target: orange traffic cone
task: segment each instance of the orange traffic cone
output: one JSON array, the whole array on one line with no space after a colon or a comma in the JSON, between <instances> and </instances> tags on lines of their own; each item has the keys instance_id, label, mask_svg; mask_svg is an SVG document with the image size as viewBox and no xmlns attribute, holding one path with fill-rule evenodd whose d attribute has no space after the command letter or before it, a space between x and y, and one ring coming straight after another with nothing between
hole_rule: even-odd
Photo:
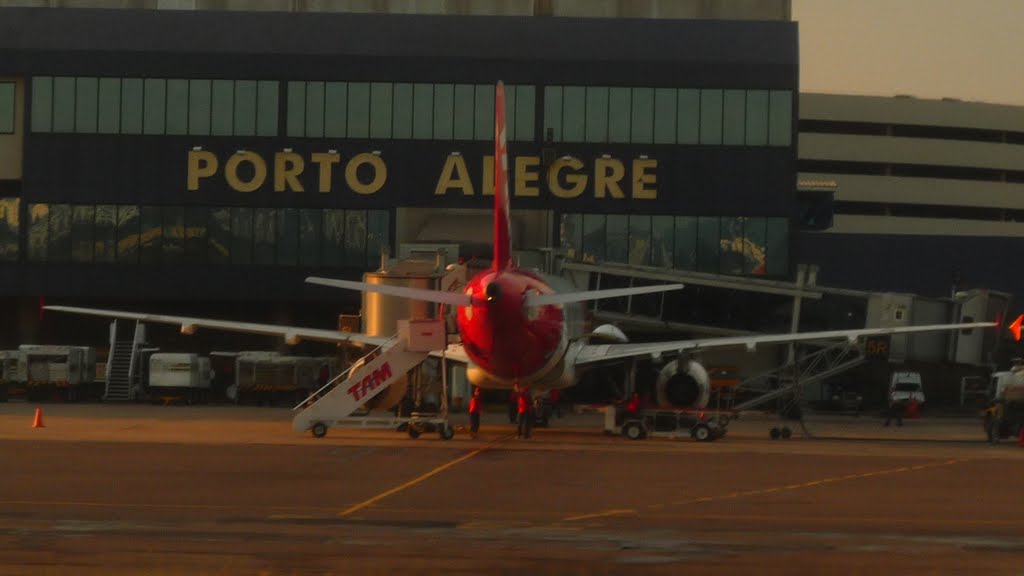
<instances>
[{"instance_id":1,"label":"orange traffic cone","mask_svg":"<svg viewBox=\"0 0 1024 576\"><path fill-rule=\"evenodd\" d=\"M34 420L32 427L35 428L40 428L44 427L42 413L41 408L36 408Z\"/></svg>"}]
</instances>

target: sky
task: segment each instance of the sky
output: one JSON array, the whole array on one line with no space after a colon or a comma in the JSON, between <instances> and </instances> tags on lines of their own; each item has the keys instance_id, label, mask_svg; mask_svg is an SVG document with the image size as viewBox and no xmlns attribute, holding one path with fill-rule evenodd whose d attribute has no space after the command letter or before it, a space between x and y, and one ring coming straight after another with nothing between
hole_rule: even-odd
<instances>
[{"instance_id":1,"label":"sky","mask_svg":"<svg viewBox=\"0 0 1024 576\"><path fill-rule=\"evenodd\" d=\"M932 99L945 97L1001 104L1024 105L1024 0L792 0L792 19L799 22L801 91L889 96L903 94Z\"/></svg>"}]
</instances>

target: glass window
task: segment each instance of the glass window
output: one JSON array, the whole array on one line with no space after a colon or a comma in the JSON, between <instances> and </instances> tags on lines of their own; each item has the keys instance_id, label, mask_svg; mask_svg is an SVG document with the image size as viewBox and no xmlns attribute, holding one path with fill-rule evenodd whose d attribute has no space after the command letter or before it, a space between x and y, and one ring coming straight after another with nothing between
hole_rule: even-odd
<instances>
[{"instance_id":1,"label":"glass window","mask_svg":"<svg viewBox=\"0 0 1024 576\"><path fill-rule=\"evenodd\" d=\"M94 262L113 263L116 258L117 207L116 205L98 205L95 209L94 240Z\"/></svg>"},{"instance_id":2,"label":"glass window","mask_svg":"<svg viewBox=\"0 0 1024 576\"><path fill-rule=\"evenodd\" d=\"M719 232L721 250L718 271L724 274L743 274L745 266L744 261L744 224L745 218L739 217L721 217L720 221L720 234Z\"/></svg>"},{"instance_id":3,"label":"glass window","mask_svg":"<svg viewBox=\"0 0 1024 576\"><path fill-rule=\"evenodd\" d=\"M189 80L189 126L188 133L194 135L209 135L211 122L211 80Z\"/></svg>"},{"instance_id":4,"label":"glass window","mask_svg":"<svg viewBox=\"0 0 1024 576\"><path fill-rule=\"evenodd\" d=\"M177 79L167 80L166 125L166 133L170 135L185 135L188 131L189 103L189 80Z\"/></svg>"},{"instance_id":5,"label":"glass window","mask_svg":"<svg viewBox=\"0 0 1024 576\"><path fill-rule=\"evenodd\" d=\"M772 90L770 94L769 139L769 145L786 146L790 146L791 136L792 98L790 91L784 91Z\"/></svg>"},{"instance_id":6,"label":"glass window","mask_svg":"<svg viewBox=\"0 0 1024 576\"><path fill-rule=\"evenodd\" d=\"M54 97L53 132L73 132L75 128L75 78L71 77L58 77L54 79Z\"/></svg>"},{"instance_id":7,"label":"glass window","mask_svg":"<svg viewBox=\"0 0 1024 576\"><path fill-rule=\"evenodd\" d=\"M287 100L288 100L287 115L287 136L292 137L300 137L304 136L305 124L306 86L306 82L289 82Z\"/></svg>"},{"instance_id":8,"label":"glass window","mask_svg":"<svg viewBox=\"0 0 1024 576\"><path fill-rule=\"evenodd\" d=\"M380 210L368 210L367 233L366 259L365 266L372 266L379 261L383 249L390 246L390 216L388 211Z\"/></svg>"},{"instance_id":9,"label":"glass window","mask_svg":"<svg viewBox=\"0 0 1024 576\"><path fill-rule=\"evenodd\" d=\"M138 264L140 253L140 211L138 206L123 205L118 207L117 214L117 238L116 259L118 263Z\"/></svg>"},{"instance_id":10,"label":"glass window","mask_svg":"<svg viewBox=\"0 0 1024 576\"><path fill-rule=\"evenodd\" d=\"M233 86L233 134L241 136L256 136L257 96L257 82L248 81L234 81ZM215 118L217 114L218 104L216 99L217 87L215 83Z\"/></svg>"},{"instance_id":11,"label":"glass window","mask_svg":"<svg viewBox=\"0 0 1024 576\"><path fill-rule=\"evenodd\" d=\"M682 89L678 91L677 122L677 144L697 144L699 139L700 115L700 91L695 89Z\"/></svg>"},{"instance_id":12,"label":"glass window","mask_svg":"<svg viewBox=\"0 0 1024 576\"><path fill-rule=\"evenodd\" d=\"M349 83L347 121L348 136L352 138L367 138L369 134L370 110L370 85L367 83Z\"/></svg>"},{"instance_id":13,"label":"glass window","mask_svg":"<svg viewBox=\"0 0 1024 576\"><path fill-rule=\"evenodd\" d=\"M236 264L251 264L253 257L253 209L234 207L230 209L231 215L231 244L230 253L232 262Z\"/></svg>"},{"instance_id":14,"label":"glass window","mask_svg":"<svg viewBox=\"0 0 1024 576\"><path fill-rule=\"evenodd\" d=\"M320 254L322 239L322 224L321 209L300 209L299 214L299 247L298 256L300 266L317 266L321 265Z\"/></svg>"},{"instance_id":15,"label":"glass window","mask_svg":"<svg viewBox=\"0 0 1024 576\"><path fill-rule=\"evenodd\" d=\"M371 83L370 102L370 138L385 139L391 137L393 106L393 93L391 83Z\"/></svg>"},{"instance_id":16,"label":"glass window","mask_svg":"<svg viewBox=\"0 0 1024 576\"><path fill-rule=\"evenodd\" d=\"M146 79L144 85L144 134L163 134L165 131L166 85L166 81L162 79Z\"/></svg>"},{"instance_id":17,"label":"glass window","mask_svg":"<svg viewBox=\"0 0 1024 576\"><path fill-rule=\"evenodd\" d=\"M275 260L275 250L274 245L276 234L276 217L274 209L259 208L254 210L254 218L252 227L254 240L254 252L253 263L260 265L273 265Z\"/></svg>"},{"instance_id":18,"label":"glass window","mask_svg":"<svg viewBox=\"0 0 1024 576\"><path fill-rule=\"evenodd\" d=\"M631 103L631 92L629 88L611 88L609 94L609 141L617 143L629 143L630 133Z\"/></svg>"},{"instance_id":19,"label":"glass window","mask_svg":"<svg viewBox=\"0 0 1024 576\"><path fill-rule=\"evenodd\" d=\"M53 99L53 77L34 77L32 81L32 110L31 114L32 130L35 132L47 132L51 131L52 123Z\"/></svg>"},{"instance_id":20,"label":"glass window","mask_svg":"<svg viewBox=\"0 0 1024 576\"><path fill-rule=\"evenodd\" d=\"M122 134L141 134L143 129L143 79L121 79L121 109L120 130Z\"/></svg>"},{"instance_id":21,"label":"glass window","mask_svg":"<svg viewBox=\"0 0 1024 576\"><path fill-rule=\"evenodd\" d=\"M393 97L393 124L392 129L394 138L399 139L410 139L412 135L413 111L413 85L406 83L394 84Z\"/></svg>"},{"instance_id":22,"label":"glass window","mask_svg":"<svg viewBox=\"0 0 1024 576\"><path fill-rule=\"evenodd\" d=\"M534 86L516 86L515 115L515 139L519 141L530 141L534 140L535 112L535 104L536 92Z\"/></svg>"},{"instance_id":23,"label":"glass window","mask_svg":"<svg viewBox=\"0 0 1024 576\"><path fill-rule=\"evenodd\" d=\"M585 214L583 217L582 256L582 260L588 262L600 262L606 259L607 238L606 219L605 215L601 214Z\"/></svg>"},{"instance_id":24,"label":"glass window","mask_svg":"<svg viewBox=\"0 0 1024 576\"><path fill-rule=\"evenodd\" d=\"M587 142L607 142L608 138L608 87L587 87L586 92L586 125L585 138Z\"/></svg>"},{"instance_id":25,"label":"glass window","mask_svg":"<svg viewBox=\"0 0 1024 576\"><path fill-rule=\"evenodd\" d=\"M582 224L583 216L580 214L562 214L560 218L559 235L561 249L565 250L569 259L582 259L582 241L583 233Z\"/></svg>"},{"instance_id":26,"label":"glass window","mask_svg":"<svg viewBox=\"0 0 1024 576\"><path fill-rule=\"evenodd\" d=\"M516 126L515 122L516 92L516 86L507 86L505 88L505 111L506 133L506 139L510 142L515 140L515 130Z\"/></svg>"},{"instance_id":27,"label":"glass window","mask_svg":"<svg viewBox=\"0 0 1024 576\"><path fill-rule=\"evenodd\" d=\"M184 254L185 220L184 207L162 207L163 230L162 239L162 263L181 263Z\"/></svg>"},{"instance_id":28,"label":"glass window","mask_svg":"<svg viewBox=\"0 0 1024 576\"><path fill-rule=\"evenodd\" d=\"M660 267L671 268L674 263L674 217L670 216L652 216L652 223L651 246L651 265ZM674 128L674 121L672 125Z\"/></svg>"},{"instance_id":29,"label":"glass window","mask_svg":"<svg viewBox=\"0 0 1024 576\"><path fill-rule=\"evenodd\" d=\"M724 90L723 115L723 144L728 145L743 145L745 142L745 129L746 125L745 116L745 91L741 90Z\"/></svg>"},{"instance_id":30,"label":"glass window","mask_svg":"<svg viewBox=\"0 0 1024 576\"><path fill-rule=\"evenodd\" d=\"M72 232L71 261L81 263L89 263L93 262L95 207L90 205L73 206L72 215Z\"/></svg>"},{"instance_id":31,"label":"glass window","mask_svg":"<svg viewBox=\"0 0 1024 576\"><path fill-rule=\"evenodd\" d=\"M495 116L495 90L493 85L477 85L475 93L475 127L474 131L476 140L493 140L495 136L494 132ZM506 132L506 140L508 140L508 135Z\"/></svg>"},{"instance_id":32,"label":"glass window","mask_svg":"<svg viewBox=\"0 0 1024 576\"><path fill-rule=\"evenodd\" d=\"M342 138L346 137L347 113L347 83L341 82L327 82L325 89L325 109L324 116L325 128L324 133L327 138Z\"/></svg>"},{"instance_id":33,"label":"glass window","mask_svg":"<svg viewBox=\"0 0 1024 576\"><path fill-rule=\"evenodd\" d=\"M562 142L583 142L585 137L586 119L586 89L581 86L568 86L563 89L563 106L562 113L563 117Z\"/></svg>"},{"instance_id":34,"label":"glass window","mask_svg":"<svg viewBox=\"0 0 1024 576\"><path fill-rule=\"evenodd\" d=\"M258 108L257 125L257 136L276 136L278 133L278 107L279 95L278 82L274 81L259 81L257 87L257 104Z\"/></svg>"},{"instance_id":35,"label":"glass window","mask_svg":"<svg viewBox=\"0 0 1024 576\"><path fill-rule=\"evenodd\" d=\"M629 255L628 230L629 219L627 215L617 214L607 215L606 256L608 261L613 262L626 263Z\"/></svg>"},{"instance_id":36,"label":"glass window","mask_svg":"<svg viewBox=\"0 0 1024 576\"><path fill-rule=\"evenodd\" d=\"M434 90L432 84L415 84L413 91L413 128L412 137L416 139L433 139L434 106Z\"/></svg>"},{"instance_id":37,"label":"glass window","mask_svg":"<svg viewBox=\"0 0 1024 576\"><path fill-rule=\"evenodd\" d=\"M234 109L234 82L229 80L213 80L212 85L211 110L211 128L210 133L215 136L229 136L233 134Z\"/></svg>"},{"instance_id":38,"label":"glass window","mask_svg":"<svg viewBox=\"0 0 1024 576\"><path fill-rule=\"evenodd\" d=\"M699 92L701 97L700 104L700 144L722 144L722 106L723 90L703 89Z\"/></svg>"},{"instance_id":39,"label":"glass window","mask_svg":"<svg viewBox=\"0 0 1024 576\"><path fill-rule=\"evenodd\" d=\"M455 86L454 93L454 127L453 138L456 140L472 140L474 127L474 86L470 85L460 84Z\"/></svg>"},{"instance_id":40,"label":"glass window","mask_svg":"<svg viewBox=\"0 0 1024 576\"><path fill-rule=\"evenodd\" d=\"M12 82L0 82L0 134L10 134L14 132L15 124L15 84Z\"/></svg>"},{"instance_id":41,"label":"glass window","mask_svg":"<svg viewBox=\"0 0 1024 576\"><path fill-rule=\"evenodd\" d=\"M222 207L209 209L209 220L207 226L207 262L211 264L225 264L231 262L231 209Z\"/></svg>"},{"instance_id":42,"label":"glass window","mask_svg":"<svg viewBox=\"0 0 1024 576\"><path fill-rule=\"evenodd\" d=\"M676 89L658 88L654 94L654 144L675 144L676 132Z\"/></svg>"},{"instance_id":43,"label":"glass window","mask_svg":"<svg viewBox=\"0 0 1024 576\"><path fill-rule=\"evenodd\" d=\"M344 243L344 258L343 262L345 266L362 268L366 266L367 258L366 244L367 240L367 212L363 210L347 210L345 214Z\"/></svg>"},{"instance_id":44,"label":"glass window","mask_svg":"<svg viewBox=\"0 0 1024 576\"><path fill-rule=\"evenodd\" d=\"M100 78L99 83L98 123L97 128L99 133L116 134L120 132L121 107L121 80L117 78Z\"/></svg>"},{"instance_id":45,"label":"glass window","mask_svg":"<svg viewBox=\"0 0 1024 576\"><path fill-rule=\"evenodd\" d=\"M209 215L208 209L204 207L189 206L185 208L184 243L184 260L188 263L204 263L207 251L206 240Z\"/></svg>"},{"instance_id":46,"label":"glass window","mask_svg":"<svg viewBox=\"0 0 1024 576\"><path fill-rule=\"evenodd\" d=\"M650 88L633 88L632 93L631 138L631 142L638 143L649 143L653 142L654 120L654 90Z\"/></svg>"},{"instance_id":47,"label":"glass window","mask_svg":"<svg viewBox=\"0 0 1024 576\"><path fill-rule=\"evenodd\" d=\"M324 134L325 116L325 87L324 82L306 82L305 105L305 129L304 136L313 138L322 138Z\"/></svg>"},{"instance_id":48,"label":"glass window","mask_svg":"<svg viewBox=\"0 0 1024 576\"><path fill-rule=\"evenodd\" d=\"M767 144L768 117L768 90L749 90L746 95L746 133L745 144L753 146L763 146Z\"/></svg>"},{"instance_id":49,"label":"glass window","mask_svg":"<svg viewBox=\"0 0 1024 576\"><path fill-rule=\"evenodd\" d=\"M47 252L47 261L56 262L67 262L71 256L71 206L66 204L51 204L49 215L49 238Z\"/></svg>"},{"instance_id":50,"label":"glass window","mask_svg":"<svg viewBox=\"0 0 1024 576\"><path fill-rule=\"evenodd\" d=\"M766 224L766 268L767 274L775 276L783 276L789 274L789 224L787 218L768 218Z\"/></svg>"},{"instance_id":51,"label":"glass window","mask_svg":"<svg viewBox=\"0 0 1024 576\"><path fill-rule=\"evenodd\" d=\"M673 259L675 268L682 270L695 270L697 266L697 218L690 216L675 217L675 229L674 234L675 238Z\"/></svg>"},{"instance_id":52,"label":"glass window","mask_svg":"<svg viewBox=\"0 0 1024 576\"><path fill-rule=\"evenodd\" d=\"M97 129L98 101L98 79L91 77L79 77L76 82L75 97L75 122L74 131L78 133L95 133Z\"/></svg>"},{"instance_id":53,"label":"glass window","mask_svg":"<svg viewBox=\"0 0 1024 576\"><path fill-rule=\"evenodd\" d=\"M157 206L141 206L140 211L140 239L139 243L140 261L144 264L156 264L161 261L162 241L162 208Z\"/></svg>"},{"instance_id":54,"label":"glass window","mask_svg":"<svg viewBox=\"0 0 1024 576\"><path fill-rule=\"evenodd\" d=\"M718 273L720 263L719 261L721 249L720 242L719 221L719 217L699 217L698 222L697 236L698 250L697 269L701 271L713 272Z\"/></svg>"},{"instance_id":55,"label":"glass window","mask_svg":"<svg viewBox=\"0 0 1024 576\"><path fill-rule=\"evenodd\" d=\"M20 198L0 198L0 261L17 261L19 253L20 229Z\"/></svg>"},{"instance_id":56,"label":"glass window","mask_svg":"<svg viewBox=\"0 0 1024 576\"><path fill-rule=\"evenodd\" d=\"M344 246L345 210L328 209L323 211L322 246L322 265L330 267L338 267L342 265L344 258Z\"/></svg>"},{"instance_id":57,"label":"glass window","mask_svg":"<svg viewBox=\"0 0 1024 576\"><path fill-rule=\"evenodd\" d=\"M543 137L546 142L549 138L550 133L550 141L561 141L562 137L562 87L558 86L546 86L544 92L544 125L545 133Z\"/></svg>"},{"instance_id":58,"label":"glass window","mask_svg":"<svg viewBox=\"0 0 1024 576\"><path fill-rule=\"evenodd\" d=\"M434 86L434 105L433 138L437 140L450 140L453 138L454 116L454 86L449 84L440 84Z\"/></svg>"},{"instance_id":59,"label":"glass window","mask_svg":"<svg viewBox=\"0 0 1024 576\"><path fill-rule=\"evenodd\" d=\"M628 263L632 265L648 265L650 262L651 216L645 215L629 215L629 228Z\"/></svg>"},{"instance_id":60,"label":"glass window","mask_svg":"<svg viewBox=\"0 0 1024 576\"><path fill-rule=\"evenodd\" d=\"M744 274L762 275L766 273L766 218L760 217L748 217L744 225L744 233L745 241L743 249L744 259Z\"/></svg>"},{"instance_id":61,"label":"glass window","mask_svg":"<svg viewBox=\"0 0 1024 576\"><path fill-rule=\"evenodd\" d=\"M49 205L45 204L31 204L29 207L29 218L28 257L30 261L45 261L47 253L49 218Z\"/></svg>"}]
</instances>

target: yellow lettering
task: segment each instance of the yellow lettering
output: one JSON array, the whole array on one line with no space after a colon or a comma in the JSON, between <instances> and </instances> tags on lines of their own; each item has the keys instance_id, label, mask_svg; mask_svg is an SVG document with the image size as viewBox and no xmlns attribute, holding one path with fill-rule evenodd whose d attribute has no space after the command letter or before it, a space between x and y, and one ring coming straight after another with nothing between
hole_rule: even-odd
<instances>
[{"instance_id":1,"label":"yellow lettering","mask_svg":"<svg viewBox=\"0 0 1024 576\"><path fill-rule=\"evenodd\" d=\"M205 178L215 175L218 165L218 161L215 155L211 152L203 150L196 151L188 151L187 189L190 191L198 191L200 178Z\"/></svg>"},{"instance_id":2,"label":"yellow lettering","mask_svg":"<svg viewBox=\"0 0 1024 576\"><path fill-rule=\"evenodd\" d=\"M568 159L560 158L554 161L549 168L548 173L548 179L549 187L553 195L559 198L569 199L577 197L583 192L587 184L588 178L585 174L573 173L566 176L566 180L572 187L568 189L562 188L558 178L559 173L562 169L567 167L577 171L583 168L583 164L580 160L570 157Z\"/></svg>"},{"instance_id":3,"label":"yellow lettering","mask_svg":"<svg viewBox=\"0 0 1024 576\"><path fill-rule=\"evenodd\" d=\"M595 160L595 198L603 198L607 189L609 196L615 198L624 198L623 192L619 184L624 175L624 167L622 162L617 159L612 159L600 158ZM607 172L609 167L612 173Z\"/></svg>"},{"instance_id":4,"label":"yellow lettering","mask_svg":"<svg viewBox=\"0 0 1024 576\"><path fill-rule=\"evenodd\" d=\"M340 154L334 153L314 153L310 156L312 162L319 165L319 183L318 188L320 193L329 193L331 189L332 179L332 172L333 164L340 163Z\"/></svg>"},{"instance_id":5,"label":"yellow lettering","mask_svg":"<svg viewBox=\"0 0 1024 576\"><path fill-rule=\"evenodd\" d=\"M483 158L483 177L481 185L483 196L493 196L495 183L494 178L494 157L486 154Z\"/></svg>"},{"instance_id":6,"label":"yellow lettering","mask_svg":"<svg viewBox=\"0 0 1024 576\"><path fill-rule=\"evenodd\" d=\"M303 192L304 189L298 178L304 169L304 161L301 156L293 152L277 152L274 158L274 192L284 192L286 187L295 192Z\"/></svg>"},{"instance_id":7,"label":"yellow lettering","mask_svg":"<svg viewBox=\"0 0 1024 576\"><path fill-rule=\"evenodd\" d=\"M632 169L632 198L637 199L657 199L657 188L645 188L645 184L656 185L656 174L645 172L649 169L653 170L657 168L657 159L634 159Z\"/></svg>"},{"instance_id":8,"label":"yellow lettering","mask_svg":"<svg viewBox=\"0 0 1024 576\"><path fill-rule=\"evenodd\" d=\"M450 188L460 188L464 196L474 196L474 191L473 186L468 174L465 161L461 155L449 155L446 161L435 189L435 195L445 195Z\"/></svg>"},{"instance_id":9,"label":"yellow lettering","mask_svg":"<svg viewBox=\"0 0 1024 576\"><path fill-rule=\"evenodd\" d=\"M515 157L515 189L514 196L519 197L539 197L539 188L535 186L528 186L528 183L538 181L539 175L535 172L528 172L529 168L539 166L540 162L540 158L535 156Z\"/></svg>"},{"instance_id":10,"label":"yellow lettering","mask_svg":"<svg viewBox=\"0 0 1024 576\"><path fill-rule=\"evenodd\" d=\"M239 192L252 192L262 186L266 178L267 168L265 161L257 154L252 152L245 151L234 154L227 162L225 168L225 177L227 182L231 188ZM254 173L252 179L247 182L243 182L238 175L238 167L243 162L248 162L252 164Z\"/></svg>"},{"instance_id":11,"label":"yellow lettering","mask_svg":"<svg viewBox=\"0 0 1024 576\"><path fill-rule=\"evenodd\" d=\"M362 153L355 156L346 166L345 174L346 182L353 191L359 194L366 195L373 194L380 190L386 182L387 176L387 168L380 156L370 153ZM369 183L364 183L359 180L358 175L358 168L365 164L370 165L373 169L373 177Z\"/></svg>"}]
</instances>

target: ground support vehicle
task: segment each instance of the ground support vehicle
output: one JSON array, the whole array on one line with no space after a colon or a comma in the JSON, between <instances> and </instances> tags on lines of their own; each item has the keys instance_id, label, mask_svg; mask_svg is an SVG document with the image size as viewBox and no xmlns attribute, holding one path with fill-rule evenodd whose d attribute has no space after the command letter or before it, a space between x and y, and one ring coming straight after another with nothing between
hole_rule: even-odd
<instances>
[{"instance_id":1,"label":"ground support vehicle","mask_svg":"<svg viewBox=\"0 0 1024 576\"><path fill-rule=\"evenodd\" d=\"M634 414L622 414L621 419L617 417L621 413L617 406L608 406L605 411L605 432L616 435L620 434L630 439L635 440L651 437L660 437L677 438L690 437L698 441L712 441L722 437L726 434L729 422L736 417L733 412L719 411L674 410L642 410Z\"/></svg>"}]
</instances>

